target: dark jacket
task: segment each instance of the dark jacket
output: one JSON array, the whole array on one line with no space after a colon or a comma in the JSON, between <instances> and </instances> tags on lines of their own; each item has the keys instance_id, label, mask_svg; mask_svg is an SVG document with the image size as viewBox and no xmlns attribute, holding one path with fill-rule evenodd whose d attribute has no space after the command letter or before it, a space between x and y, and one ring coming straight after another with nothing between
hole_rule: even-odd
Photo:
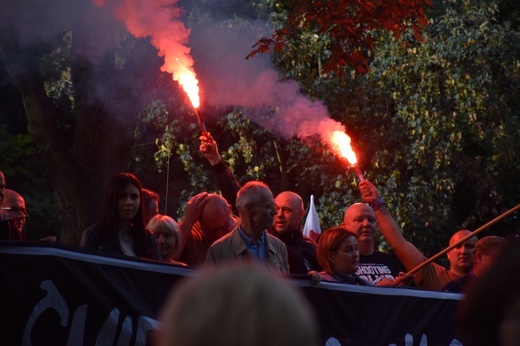
<instances>
[{"instance_id":1,"label":"dark jacket","mask_svg":"<svg viewBox=\"0 0 520 346\"><path fill-rule=\"evenodd\" d=\"M321 271L321 269L317 261L317 245L315 241L308 237L303 235L301 229L296 229L283 234L279 233L274 230L270 230L270 233L282 241L287 248L290 274L307 274L310 270Z\"/></svg>"},{"instance_id":2,"label":"dark jacket","mask_svg":"<svg viewBox=\"0 0 520 346\"><path fill-rule=\"evenodd\" d=\"M96 223L83 231L81 242L81 246L88 248L121 254L124 254L120 246L116 246L108 237L104 237L103 232L99 224ZM144 253L138 254L137 257L158 260L160 260L160 257L154 234L150 231L146 229L142 240L145 244L144 249Z\"/></svg>"}]
</instances>

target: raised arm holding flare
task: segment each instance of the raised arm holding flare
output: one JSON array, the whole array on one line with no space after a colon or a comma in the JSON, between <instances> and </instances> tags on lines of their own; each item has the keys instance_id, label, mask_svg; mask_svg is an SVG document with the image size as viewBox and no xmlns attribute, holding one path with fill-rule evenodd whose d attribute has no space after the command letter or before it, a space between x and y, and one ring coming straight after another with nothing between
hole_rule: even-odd
<instances>
[{"instance_id":1,"label":"raised arm holding flare","mask_svg":"<svg viewBox=\"0 0 520 346\"><path fill-rule=\"evenodd\" d=\"M374 185L368 181L363 181L359 184L362 200L373 207L380 230L383 235L395 254L403 264L407 270L411 270L427 259L415 246L404 238L399 227L386 208ZM415 282L418 287L433 290L440 290L445 283L452 280L463 276L471 271L473 263L472 260L475 247L476 237L474 237L452 250L447 254L451 266L449 270L433 262L415 274ZM453 235L450 240L450 244L453 244L470 233L468 230L460 230Z\"/></svg>"},{"instance_id":2,"label":"raised arm holding flare","mask_svg":"<svg viewBox=\"0 0 520 346\"><path fill-rule=\"evenodd\" d=\"M199 149L201 153L211 164L215 178L219 186L223 196L232 207L235 214L237 213L236 206L236 195L241 186L229 168L221 159L219 152L217 143L208 131L199 138L201 142Z\"/></svg>"}]
</instances>

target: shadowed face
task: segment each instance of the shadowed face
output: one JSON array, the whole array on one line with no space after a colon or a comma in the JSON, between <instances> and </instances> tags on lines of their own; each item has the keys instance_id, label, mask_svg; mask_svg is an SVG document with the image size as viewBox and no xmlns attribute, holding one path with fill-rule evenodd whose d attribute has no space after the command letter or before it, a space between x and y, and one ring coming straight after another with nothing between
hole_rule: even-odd
<instances>
[{"instance_id":1,"label":"shadowed face","mask_svg":"<svg viewBox=\"0 0 520 346\"><path fill-rule=\"evenodd\" d=\"M359 261L359 257L358 244L356 239L354 235L349 235L341 242L338 248L334 251L329 251L327 254L328 261L331 263L333 270L348 274L354 274L358 269Z\"/></svg>"},{"instance_id":2,"label":"shadowed face","mask_svg":"<svg viewBox=\"0 0 520 346\"><path fill-rule=\"evenodd\" d=\"M139 208L140 200L139 191L137 187L131 184L128 184L119 197L118 206L119 215L121 222L125 223L129 223L133 220L137 213Z\"/></svg>"},{"instance_id":3,"label":"shadowed face","mask_svg":"<svg viewBox=\"0 0 520 346\"><path fill-rule=\"evenodd\" d=\"M450 262L451 268L456 271L463 273L466 273L472 270L473 264L473 260L477 238L473 237L464 242L448 252L447 256ZM455 243L470 234L471 232L467 230L462 230L455 233L451 238L449 244L451 245Z\"/></svg>"},{"instance_id":4,"label":"shadowed face","mask_svg":"<svg viewBox=\"0 0 520 346\"><path fill-rule=\"evenodd\" d=\"M155 236L159 251L163 260L169 260L173 256L176 249L178 245L174 234L174 230L168 228L163 226L164 227L159 227L155 230L153 232Z\"/></svg>"},{"instance_id":5,"label":"shadowed face","mask_svg":"<svg viewBox=\"0 0 520 346\"><path fill-rule=\"evenodd\" d=\"M25 201L21 195L14 191L9 189L5 191L5 197L4 201L2 205L3 208L11 208L11 210L2 210L5 217L10 220L11 227L15 229L17 232L21 233L25 224L26 220L27 212L26 208Z\"/></svg>"},{"instance_id":6,"label":"shadowed face","mask_svg":"<svg viewBox=\"0 0 520 346\"><path fill-rule=\"evenodd\" d=\"M227 202L222 196L215 194L208 195L209 200L203 208L199 220L205 235L209 242L212 243L231 231L235 225L234 219L232 217L230 207Z\"/></svg>"},{"instance_id":7,"label":"shadowed face","mask_svg":"<svg viewBox=\"0 0 520 346\"><path fill-rule=\"evenodd\" d=\"M264 230L270 228L273 224L274 217L276 214L275 204L274 199L271 193L268 189L261 188L255 203L250 206L250 216L257 230Z\"/></svg>"},{"instance_id":8,"label":"shadowed face","mask_svg":"<svg viewBox=\"0 0 520 346\"><path fill-rule=\"evenodd\" d=\"M287 191L281 193L275 198L276 210L277 212L275 216L273 226L276 231L280 233L285 233L299 228L301 219L305 213L303 209L303 204L301 198L297 194Z\"/></svg>"},{"instance_id":9,"label":"shadowed face","mask_svg":"<svg viewBox=\"0 0 520 346\"><path fill-rule=\"evenodd\" d=\"M349 231L358 234L358 242L374 243L377 232L377 223L374 211L370 206L362 203L358 203L349 207L345 212L343 224Z\"/></svg>"}]
</instances>

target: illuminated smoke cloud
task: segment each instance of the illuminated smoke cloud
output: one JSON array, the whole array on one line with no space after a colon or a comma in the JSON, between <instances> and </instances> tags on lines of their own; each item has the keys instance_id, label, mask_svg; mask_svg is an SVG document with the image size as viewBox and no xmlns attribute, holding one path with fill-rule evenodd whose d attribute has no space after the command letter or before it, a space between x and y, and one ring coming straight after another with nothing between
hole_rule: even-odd
<instances>
[{"instance_id":1,"label":"illuminated smoke cloud","mask_svg":"<svg viewBox=\"0 0 520 346\"><path fill-rule=\"evenodd\" d=\"M202 104L213 107L237 106L244 107L247 115L260 125L285 136L298 136L302 138L319 133L326 138L335 130L345 131L340 123L329 118L325 105L320 101L311 100L300 92L296 81L280 81L279 76L270 61L270 55L258 55L248 60L244 59L252 49L253 44L262 36L268 35L272 30L265 24L259 21L235 21L231 18L213 17L203 24L192 24L191 33L184 24L183 11L176 0L93 0L96 5L112 8L117 18L125 23L129 32L138 37L150 37L152 45L157 48L158 54L166 60L161 70L171 73L175 80L179 81L179 71L188 70L193 72L195 77L200 80ZM206 5L218 8L232 5L236 6L239 2L210 1ZM266 121L265 114L275 109L275 116Z\"/></svg>"}]
</instances>

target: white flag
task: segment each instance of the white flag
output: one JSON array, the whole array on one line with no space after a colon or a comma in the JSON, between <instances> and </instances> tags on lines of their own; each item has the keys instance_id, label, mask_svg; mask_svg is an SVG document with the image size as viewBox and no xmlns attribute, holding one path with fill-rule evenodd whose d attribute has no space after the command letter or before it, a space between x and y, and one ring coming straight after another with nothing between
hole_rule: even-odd
<instances>
[{"instance_id":1,"label":"white flag","mask_svg":"<svg viewBox=\"0 0 520 346\"><path fill-rule=\"evenodd\" d=\"M321 233L320 221L315 208L313 195L310 195L310 205L305 224L303 228L303 234L311 238L316 241Z\"/></svg>"}]
</instances>

